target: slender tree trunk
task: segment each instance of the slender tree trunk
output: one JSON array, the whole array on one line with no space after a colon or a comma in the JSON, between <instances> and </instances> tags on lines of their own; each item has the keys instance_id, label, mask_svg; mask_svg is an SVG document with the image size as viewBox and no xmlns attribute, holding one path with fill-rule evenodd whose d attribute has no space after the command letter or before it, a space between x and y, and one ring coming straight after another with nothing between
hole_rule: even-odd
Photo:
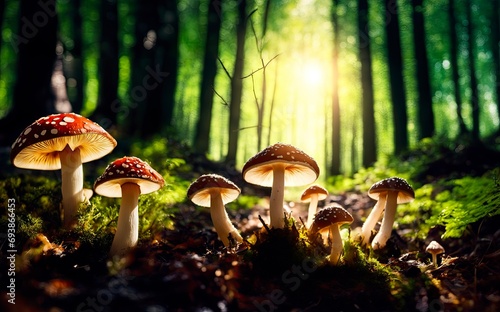
<instances>
[{"instance_id":1,"label":"slender tree trunk","mask_svg":"<svg viewBox=\"0 0 500 312\"><path fill-rule=\"evenodd\" d=\"M163 58L164 58L166 75L163 87L163 96L162 101L165 105L164 122L166 127L172 127L175 105L179 61L179 13L177 8L178 0L165 1L165 9L163 17L161 19L162 25L160 37L164 51Z\"/></svg>"},{"instance_id":2,"label":"slender tree trunk","mask_svg":"<svg viewBox=\"0 0 500 312\"><path fill-rule=\"evenodd\" d=\"M458 47L457 24L455 14L455 6L454 4L455 0L449 0L448 14L449 16L450 40L450 66L452 73L452 78L454 86L454 94L456 105L456 112L459 125L459 136L462 136L468 133L468 130L463 117L462 112L462 99L459 78L458 55Z\"/></svg>"},{"instance_id":3,"label":"slender tree trunk","mask_svg":"<svg viewBox=\"0 0 500 312\"><path fill-rule=\"evenodd\" d=\"M0 145L10 145L24 128L38 118L55 112L54 101L54 95L51 84L51 79L56 59L57 29L58 21L56 9L56 2L49 3L26 0L21 0L20 5L20 19L17 33L12 34L11 44L17 55L16 79L13 92L13 102L10 110L6 116L0 120Z\"/></svg>"},{"instance_id":4,"label":"slender tree trunk","mask_svg":"<svg viewBox=\"0 0 500 312\"><path fill-rule=\"evenodd\" d=\"M330 175L339 175L341 172L341 124L340 111L339 88L338 79L339 81L339 73L338 62L340 46L340 36L338 8L341 0L333 0L332 3L331 16L333 31L333 44L332 67L332 115L331 124L332 128L331 149L332 147L330 170Z\"/></svg>"},{"instance_id":5,"label":"slender tree trunk","mask_svg":"<svg viewBox=\"0 0 500 312\"><path fill-rule=\"evenodd\" d=\"M0 0L0 29L3 29L3 25L5 12L5 4L6 6L5 0ZM2 48L3 42L0 42L0 53ZM0 68L2 68L2 61L0 58ZM1 73L0 71L0 79L1 77L2 71ZM2 41L1 39L0 41Z\"/></svg>"},{"instance_id":6,"label":"slender tree trunk","mask_svg":"<svg viewBox=\"0 0 500 312\"><path fill-rule=\"evenodd\" d=\"M495 84L495 88L494 88L496 96L497 114L498 119L500 120L500 24L499 20L500 16L500 0L492 0L492 15L491 26L492 56L495 73L494 80ZM497 135L500 135L500 123L497 130Z\"/></svg>"},{"instance_id":7,"label":"slender tree trunk","mask_svg":"<svg viewBox=\"0 0 500 312\"><path fill-rule=\"evenodd\" d=\"M408 149L407 108L404 78L403 75L403 61L402 57L398 7L396 2L392 0L385 0L385 8L388 20L385 22L387 54L389 69L389 77L393 112L394 132L394 138L395 154L398 154Z\"/></svg>"},{"instance_id":8,"label":"slender tree trunk","mask_svg":"<svg viewBox=\"0 0 500 312\"><path fill-rule=\"evenodd\" d=\"M177 1L159 1L157 6L152 6L154 19L154 28L152 28L156 35L156 45L152 49L154 54L149 66L146 70L147 74L142 78L142 86L147 95L147 100L144 109L140 109L140 137L150 137L161 132L169 127L171 123L174 109L178 62L178 22Z\"/></svg>"},{"instance_id":9,"label":"slender tree trunk","mask_svg":"<svg viewBox=\"0 0 500 312\"><path fill-rule=\"evenodd\" d=\"M238 15L238 22L236 28L236 51L235 62L233 72L231 79L230 111L229 120L228 147L226 158L226 162L232 165L236 164L236 160L239 138L240 120L241 112L241 103L243 88L243 81L242 79L244 67L245 51L245 44L247 24L247 15L246 10L247 4L247 0L238 1L237 9Z\"/></svg>"},{"instance_id":10,"label":"slender tree trunk","mask_svg":"<svg viewBox=\"0 0 500 312\"><path fill-rule=\"evenodd\" d=\"M278 60L276 60L276 64L274 74L274 81L273 90L271 98L270 108L269 112L268 127L267 144L269 147L272 143L271 142L271 137L273 126L273 117L275 105L276 95L278 83Z\"/></svg>"},{"instance_id":11,"label":"slender tree trunk","mask_svg":"<svg viewBox=\"0 0 500 312\"><path fill-rule=\"evenodd\" d=\"M210 140L210 132L212 115L213 99L213 92L217 67L217 61L219 49L219 41L221 22L221 16L222 6L219 0L210 0L208 4L207 27L206 32L205 53L203 63L203 68L200 95L199 112L193 146L195 152L199 154L207 154L209 150Z\"/></svg>"},{"instance_id":12,"label":"slender tree trunk","mask_svg":"<svg viewBox=\"0 0 500 312\"><path fill-rule=\"evenodd\" d=\"M414 48L416 63L417 94L418 98L417 110L418 110L419 139L431 137L435 134L435 123L432 102L432 95L430 82L429 69L426 45L424 15L423 0L412 0L412 6L413 12L412 16L413 22Z\"/></svg>"},{"instance_id":13,"label":"slender tree trunk","mask_svg":"<svg viewBox=\"0 0 500 312\"><path fill-rule=\"evenodd\" d=\"M466 0L467 27L468 41L467 40L468 48L468 59L469 65L470 83L471 95L472 117L472 144L478 144L480 141L480 129L479 131L480 123L479 117L480 115L479 98L477 76L476 77L475 58L473 28L473 23L472 19L471 6L472 8L471 0Z\"/></svg>"},{"instance_id":14,"label":"slender tree trunk","mask_svg":"<svg viewBox=\"0 0 500 312\"><path fill-rule=\"evenodd\" d=\"M99 85L97 105L93 113L91 118L105 128L113 127L117 127L118 97L119 63L118 44L118 15L117 0L100 1L100 14L101 28L99 68Z\"/></svg>"},{"instance_id":15,"label":"slender tree trunk","mask_svg":"<svg viewBox=\"0 0 500 312\"><path fill-rule=\"evenodd\" d=\"M82 44L83 42L82 33L82 17L80 13L81 7L81 0L72 0L69 6L72 26L71 33L72 33L73 45L71 49L68 49L67 53L71 56L70 60L65 61L64 66L65 75L67 79L67 93L72 106L72 111L78 113L83 109L84 95L84 82Z\"/></svg>"},{"instance_id":16,"label":"slender tree trunk","mask_svg":"<svg viewBox=\"0 0 500 312\"><path fill-rule=\"evenodd\" d=\"M363 157L363 161L362 166L367 167L372 166L376 159L376 133L374 111L374 97L372 71L371 52L371 45L369 34L369 13L368 0L358 0L358 21L359 57L361 65L362 104L363 132L363 149L362 153Z\"/></svg>"},{"instance_id":17,"label":"slender tree trunk","mask_svg":"<svg viewBox=\"0 0 500 312\"><path fill-rule=\"evenodd\" d=\"M140 136L143 122L148 122L142 119L145 114L144 111L147 105L149 93L143 85L143 79L148 75L147 68L151 68L155 60L156 33L150 31L158 29L158 16L156 8L157 1L150 0L146 2L137 0L133 2L135 22L134 25L134 35L135 41L131 49L131 62L130 85L129 90L121 105L121 110L125 116L123 127L125 133L130 136Z\"/></svg>"}]
</instances>

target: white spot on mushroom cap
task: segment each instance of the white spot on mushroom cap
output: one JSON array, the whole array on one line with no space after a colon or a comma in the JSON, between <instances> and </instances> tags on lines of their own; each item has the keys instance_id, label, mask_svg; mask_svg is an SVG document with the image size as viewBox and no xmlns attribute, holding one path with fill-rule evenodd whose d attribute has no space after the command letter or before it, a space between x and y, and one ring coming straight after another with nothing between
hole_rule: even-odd
<instances>
[{"instance_id":1,"label":"white spot on mushroom cap","mask_svg":"<svg viewBox=\"0 0 500 312\"><path fill-rule=\"evenodd\" d=\"M33 128L29 127L27 128L26 128L23 134L26 135L30 133L32 129Z\"/></svg>"},{"instance_id":2,"label":"white spot on mushroom cap","mask_svg":"<svg viewBox=\"0 0 500 312\"><path fill-rule=\"evenodd\" d=\"M50 133L51 131L51 134L55 134L54 135L58 133L58 130L56 129L51 129Z\"/></svg>"},{"instance_id":3,"label":"white spot on mushroom cap","mask_svg":"<svg viewBox=\"0 0 500 312\"><path fill-rule=\"evenodd\" d=\"M63 119L64 122L70 123L75 121L75 119L71 117L67 116L66 115Z\"/></svg>"}]
</instances>

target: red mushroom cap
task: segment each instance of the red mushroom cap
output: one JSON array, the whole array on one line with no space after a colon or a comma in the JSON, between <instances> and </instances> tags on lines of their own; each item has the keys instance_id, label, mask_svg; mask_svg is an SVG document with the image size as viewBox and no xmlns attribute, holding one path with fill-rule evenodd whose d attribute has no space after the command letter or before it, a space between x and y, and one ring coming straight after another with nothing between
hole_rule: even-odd
<instances>
[{"instance_id":1,"label":"red mushroom cap","mask_svg":"<svg viewBox=\"0 0 500 312\"><path fill-rule=\"evenodd\" d=\"M301 196L301 201L310 201L313 194L317 194L318 196L318 200L322 200L327 198L328 194L328 191L324 188L318 185L312 185L303 192Z\"/></svg>"},{"instance_id":2,"label":"red mushroom cap","mask_svg":"<svg viewBox=\"0 0 500 312\"><path fill-rule=\"evenodd\" d=\"M379 181L372 185L368 192L368 196L378 201L380 194L390 191L398 191L397 203L400 204L411 202L415 198L415 194L413 189L408 182L404 179L397 177L392 177Z\"/></svg>"},{"instance_id":3,"label":"red mushroom cap","mask_svg":"<svg viewBox=\"0 0 500 312\"><path fill-rule=\"evenodd\" d=\"M109 153L116 147L117 143L115 139L98 124L84 117L74 113L62 113L60 114L55 114L40 118L30 125L26 127L13 144L11 152L11 161L14 166L21 168L43 170L55 170L61 168L58 152L62 151L67 145L73 150L79 147L82 163L98 159Z\"/></svg>"},{"instance_id":4,"label":"red mushroom cap","mask_svg":"<svg viewBox=\"0 0 500 312\"><path fill-rule=\"evenodd\" d=\"M222 176L215 174L206 174L201 176L189 186L187 193L187 197L194 203L201 206L206 207L210 207L211 203L210 202L211 193L215 190L221 193L223 204L225 204L234 200L238 197L241 191L234 183Z\"/></svg>"},{"instance_id":5,"label":"red mushroom cap","mask_svg":"<svg viewBox=\"0 0 500 312\"><path fill-rule=\"evenodd\" d=\"M243 177L247 182L258 185L270 187L273 183L273 166L278 163L285 164L285 186L296 186L305 185L314 182L319 176L320 170L315 160L304 152L292 145L280 143L277 143L266 148L248 160L242 169Z\"/></svg>"},{"instance_id":6,"label":"red mushroom cap","mask_svg":"<svg viewBox=\"0 0 500 312\"><path fill-rule=\"evenodd\" d=\"M108 197L122 197L121 185L127 183L134 183L140 186L141 194L146 194L159 190L164 184L164 178L148 164L137 157L122 157L109 164L102 175L94 182L94 189L97 194Z\"/></svg>"}]
</instances>

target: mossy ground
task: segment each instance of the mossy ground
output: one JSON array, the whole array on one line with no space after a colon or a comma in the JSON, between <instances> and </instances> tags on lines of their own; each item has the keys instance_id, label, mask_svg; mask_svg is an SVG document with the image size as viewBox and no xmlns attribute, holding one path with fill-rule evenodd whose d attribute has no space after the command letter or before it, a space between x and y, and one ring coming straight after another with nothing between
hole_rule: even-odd
<instances>
[{"instance_id":1,"label":"mossy ground","mask_svg":"<svg viewBox=\"0 0 500 312\"><path fill-rule=\"evenodd\" d=\"M168 186L160 192L141 198L140 242L123 260L109 259L107 254L112 241L119 202L95 196L80 212L78 226L72 231L61 231L59 181L56 174L16 173L2 176L0 196L4 210L10 197L16 199L16 306L10 305L4 295L1 305L3 310L24 311L339 311L498 311L500 303L500 244L498 202L494 191L496 170L474 178L462 177L456 180L419 181L415 187L420 199L398 211L400 217L386 249L380 252L359 248L356 236L363 219L373 204L362 192L370 186L359 183L352 191L336 193L333 198L353 213L355 221L345 236L344 253L338 266L333 266L328 263L329 246L322 241L308 239L299 217L307 208L296 204L284 230L266 229L258 216L267 214L260 204L264 196L261 189L253 189L239 181L245 194L237 203L228 206L229 213L248 241L236 248L224 249L212 227L208 210L196 207L186 200L185 191L193 178L202 173L214 172L237 178L238 173L223 166L210 163L187 165L180 154L168 161L161 160L164 154L160 145L143 149L149 159L161 163L157 168L166 178ZM476 197L468 195L463 183L488 190L494 196L480 199L486 204L474 206L475 215L456 223L465 225L456 237L441 238L448 229L453 228L454 211L440 209L453 201L462 210ZM447 251L436 270L430 263L430 256L423 251L430 240L439 240ZM3 281L8 268L6 244L2 241L0 273ZM378 168L366 173L365 177L389 176L393 173ZM8 220L4 216L1 220L1 228L6 228ZM439 225L440 219L448 222Z\"/></svg>"}]
</instances>

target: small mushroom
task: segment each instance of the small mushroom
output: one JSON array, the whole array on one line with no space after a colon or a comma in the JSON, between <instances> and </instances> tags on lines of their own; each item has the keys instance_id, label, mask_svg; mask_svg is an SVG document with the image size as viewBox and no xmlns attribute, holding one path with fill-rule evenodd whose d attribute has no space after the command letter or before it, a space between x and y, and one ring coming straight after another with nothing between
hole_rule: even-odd
<instances>
[{"instance_id":1,"label":"small mushroom","mask_svg":"<svg viewBox=\"0 0 500 312\"><path fill-rule=\"evenodd\" d=\"M64 212L63 226L68 230L76 224L76 216L79 205L92 194L83 190L83 163L98 159L110 153L117 145L116 140L98 124L82 116L72 113L61 113L40 118L24 129L12 146L10 158L13 165L19 168L42 170L54 170L61 169L62 191L62 205Z\"/></svg>"},{"instance_id":2,"label":"small mushroom","mask_svg":"<svg viewBox=\"0 0 500 312\"><path fill-rule=\"evenodd\" d=\"M224 206L225 204L234 200L239 196L240 190L234 183L222 176L215 174L206 174L201 176L190 185L187 191L187 197L195 204L205 207L210 207L211 218L218 236L226 247L230 246L231 244L229 237L233 240L239 243L243 243L243 239L231 222Z\"/></svg>"},{"instance_id":3,"label":"small mushroom","mask_svg":"<svg viewBox=\"0 0 500 312\"><path fill-rule=\"evenodd\" d=\"M113 198L122 198L118 218L116 231L109 254L111 257L118 256L122 256L131 248L136 246L138 239L138 230L139 226L138 211L138 199L141 194L147 194L159 190L164 184L164 180L162 176L152 168L147 163L136 157L122 157L109 164L102 175L95 181L94 188L95 192L100 195Z\"/></svg>"},{"instance_id":4,"label":"small mushroom","mask_svg":"<svg viewBox=\"0 0 500 312\"><path fill-rule=\"evenodd\" d=\"M426 250L426 252L430 253L432 256L432 261L436 269L438 266L437 259L437 255L445 252L444 248L437 242L435 241L431 241L427 247Z\"/></svg>"},{"instance_id":5,"label":"small mushroom","mask_svg":"<svg viewBox=\"0 0 500 312\"><path fill-rule=\"evenodd\" d=\"M320 170L315 160L304 152L289 144L277 143L266 148L248 160L243 167L242 172L244 180L250 183L261 186L272 187L270 199L270 226L274 228L284 228L284 211L283 207L284 201L284 186L297 186L306 185L314 182L319 176Z\"/></svg>"},{"instance_id":6,"label":"small mushroom","mask_svg":"<svg viewBox=\"0 0 500 312\"><path fill-rule=\"evenodd\" d=\"M343 244L340 232L340 226L346 224L350 224L353 222L353 218L351 214L341 206L337 204L330 206L322 209L318 211L309 230L309 236L314 235L323 229L328 229L332 245L330 256L330 263L333 265L337 265L339 261L343 248Z\"/></svg>"},{"instance_id":7,"label":"small mushroom","mask_svg":"<svg viewBox=\"0 0 500 312\"><path fill-rule=\"evenodd\" d=\"M314 217L316 213L318 202L320 200L326 199L328 195L328 191L324 188L318 185L312 185L303 192L301 196L301 201L305 202L309 202L308 215L306 226L308 228L310 227L313 221Z\"/></svg>"},{"instance_id":8,"label":"small mushroom","mask_svg":"<svg viewBox=\"0 0 500 312\"><path fill-rule=\"evenodd\" d=\"M385 247L387 241L390 237L396 213L397 204L407 203L413 200L415 196L413 189L406 180L398 177L392 177L380 181L371 186L368 192L369 196L380 201L375 206L362 228L362 236L363 242L367 242L371 234L371 231L378 220L382 212L380 207L384 206L384 214L380 230L374 238L371 245L374 250ZM373 213L373 219L371 216Z\"/></svg>"}]
</instances>

